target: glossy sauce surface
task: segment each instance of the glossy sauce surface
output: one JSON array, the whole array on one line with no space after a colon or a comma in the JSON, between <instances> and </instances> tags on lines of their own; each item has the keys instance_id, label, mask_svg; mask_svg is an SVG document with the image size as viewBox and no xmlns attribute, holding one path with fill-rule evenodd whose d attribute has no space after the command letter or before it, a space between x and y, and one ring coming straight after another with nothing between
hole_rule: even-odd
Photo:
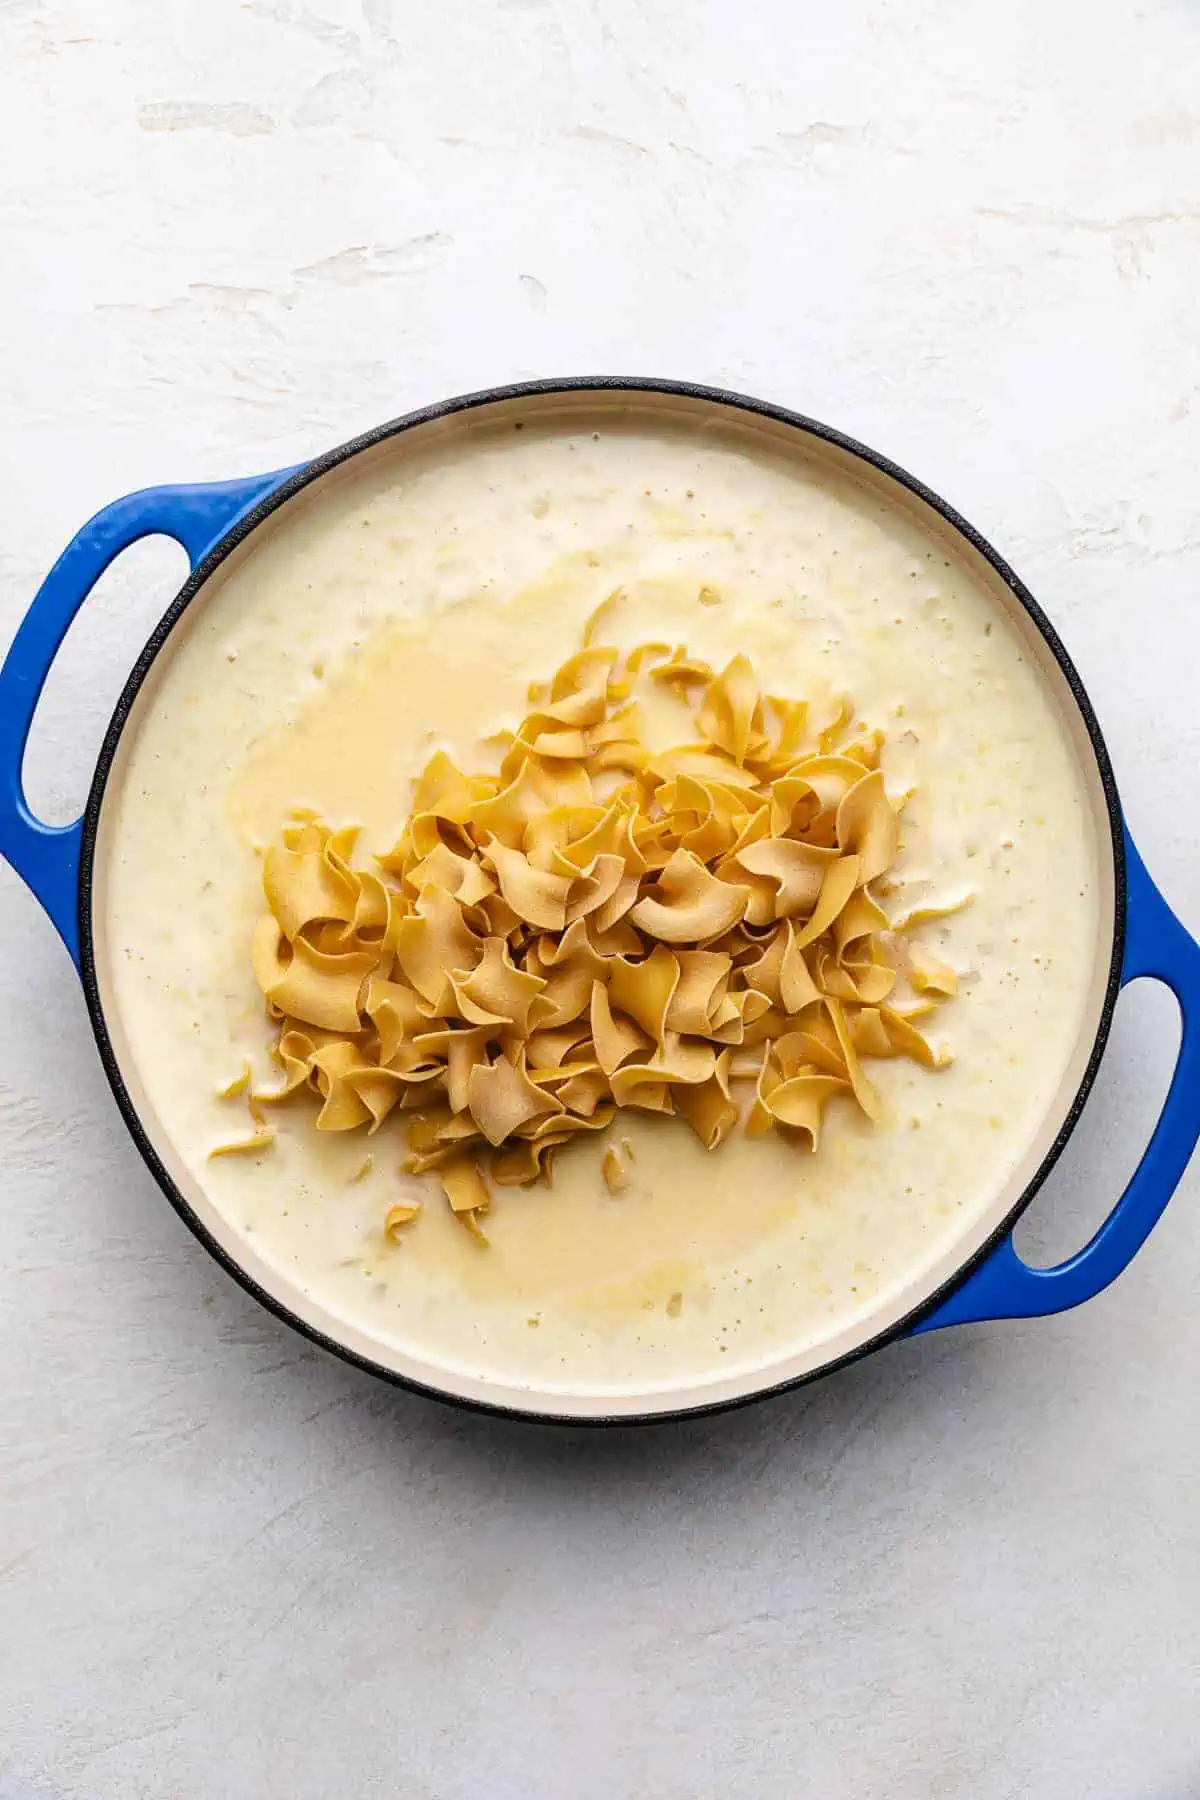
<instances>
[{"instance_id":1,"label":"glossy sauce surface","mask_svg":"<svg viewBox=\"0 0 1200 1800\"><path fill-rule=\"evenodd\" d=\"M479 430L451 444L407 444L328 480L266 531L213 582L162 658L105 817L106 970L128 1050L159 1129L238 1233L293 1284L369 1335L448 1369L490 1370L514 1385L638 1391L762 1364L869 1318L988 1209L1037 1134L1081 1033L1098 958L1095 840L1087 792L1043 675L977 573L903 508L812 458L781 455L747 435L586 418L546 428ZM483 1251L446 1212L437 1189L399 1174L404 1139L398 1117L375 1136L315 1134L304 1106L277 1114L278 1141L258 1158L207 1160L211 1147L245 1131L245 1114L214 1094L249 1058L266 1081L268 1027L250 974L247 941L261 902L261 852L296 803L362 826L364 849L390 845L407 811L410 779L438 745L466 767L495 767L491 734L520 716L529 684L575 650L588 612L619 587L604 637L623 645L665 638L718 665L739 649L750 656L768 688L831 712L840 693L886 735L883 765L890 791L915 790L903 817L899 906L972 894L970 906L918 934L960 973L960 997L937 1016L931 1035L956 1051L952 1068L933 1075L905 1061L869 1065L887 1106L881 1127L835 1102L817 1156L737 1135L710 1157L681 1122L621 1114L611 1136L632 1142L629 1190L610 1196L592 1143L559 1159L553 1188L498 1193ZM426 1202L422 1219L393 1247L380 1231L387 1206L414 1193Z\"/></svg>"}]
</instances>

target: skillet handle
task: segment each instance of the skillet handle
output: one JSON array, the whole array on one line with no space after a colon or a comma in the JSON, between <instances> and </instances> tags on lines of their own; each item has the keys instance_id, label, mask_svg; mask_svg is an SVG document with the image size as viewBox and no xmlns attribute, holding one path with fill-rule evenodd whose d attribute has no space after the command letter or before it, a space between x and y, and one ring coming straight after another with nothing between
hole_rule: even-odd
<instances>
[{"instance_id":1,"label":"skillet handle","mask_svg":"<svg viewBox=\"0 0 1200 1800\"><path fill-rule=\"evenodd\" d=\"M0 852L27 884L51 918L74 961L79 963L77 893L82 820L63 827L48 827L31 812L23 790L22 763L34 713L49 670L71 624L97 580L123 550L146 536L161 534L173 538L185 549L193 570L234 523L294 471L290 469L229 482L168 486L141 490L112 503L83 526L50 571L21 622L0 671Z\"/></svg>"},{"instance_id":2,"label":"skillet handle","mask_svg":"<svg viewBox=\"0 0 1200 1800\"><path fill-rule=\"evenodd\" d=\"M1127 924L1121 986L1145 975L1167 983L1180 1005L1182 1030L1180 1050L1171 1084L1153 1135L1125 1191L1091 1241L1070 1259L1050 1269L1031 1268L1019 1259L1009 1234L951 1295L913 1328L914 1334L954 1324L1004 1318L1041 1316L1067 1309L1095 1296L1121 1273L1141 1247L1182 1177L1200 1133L1200 947L1178 921L1153 883L1126 830Z\"/></svg>"}]
</instances>

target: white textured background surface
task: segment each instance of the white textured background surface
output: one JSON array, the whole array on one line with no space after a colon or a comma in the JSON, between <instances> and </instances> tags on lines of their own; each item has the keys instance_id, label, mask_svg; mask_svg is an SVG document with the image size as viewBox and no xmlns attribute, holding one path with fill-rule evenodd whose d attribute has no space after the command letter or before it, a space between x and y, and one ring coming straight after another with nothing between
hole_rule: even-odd
<instances>
[{"instance_id":1,"label":"white textured background surface","mask_svg":"<svg viewBox=\"0 0 1200 1800\"><path fill-rule=\"evenodd\" d=\"M61 544L95 506L144 482L248 473L304 456L418 402L519 375L609 371L684 375L765 393L874 442L941 489L1009 554L1068 638L1105 723L1126 802L1149 862L1187 923L1200 930L1194 770L1200 742L1200 9L1193 0L782 1L614 0L0 0L0 606L9 632ZM162 1202L118 1125L65 954L8 871L0 879L0 1771L2 1799L695 1800L699 1797L1182 1800L1200 1787L1200 1178L1190 1176L1144 1254L1108 1296L1057 1321L962 1331L895 1348L808 1392L724 1420L639 1434L561 1435L462 1417L390 1391L306 1348L224 1278ZM30 789L52 818L76 810L119 681L179 573L176 553L151 545L104 582L57 667L30 761ZM1106 1208L1146 1131L1169 1053L1170 1005L1124 1006L1096 1101L1023 1242L1069 1251Z\"/></svg>"}]
</instances>

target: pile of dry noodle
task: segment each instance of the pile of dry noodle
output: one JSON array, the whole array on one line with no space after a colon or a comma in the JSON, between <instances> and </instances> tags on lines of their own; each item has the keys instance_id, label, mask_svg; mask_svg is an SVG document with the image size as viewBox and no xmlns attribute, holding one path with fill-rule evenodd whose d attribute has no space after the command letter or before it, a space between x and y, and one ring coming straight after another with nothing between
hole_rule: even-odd
<instances>
[{"instance_id":1,"label":"pile of dry noodle","mask_svg":"<svg viewBox=\"0 0 1200 1800\"><path fill-rule=\"evenodd\" d=\"M666 645L643 645L629 654L592 646L569 658L546 689L530 688L530 709L494 774L466 774L439 751L416 782L411 814L398 842L371 870L350 865L355 836L303 814L265 855L266 912L253 935L253 970L280 1032L272 1047L284 1079L251 1102L276 1102L303 1088L319 1094L318 1130L376 1129L395 1107L409 1114L407 1172L436 1171L453 1209L478 1236L492 1183L523 1186L548 1177L555 1154L578 1135L603 1131L622 1107L681 1116L709 1150L716 1150L740 1119L736 1085L754 1083L747 1133L779 1128L816 1149L825 1103L846 1094L874 1119L880 1106L861 1059L902 1055L940 1066L912 1019L955 991L954 973L905 940L904 930L939 908L890 921L873 892L896 856L898 810L879 772L881 733L867 734L844 701L833 723L811 734L805 702L762 695L751 663L739 654L719 673ZM694 709L695 741L660 752L647 747L634 691L639 680L669 684ZM902 1011L886 1003L902 974L911 1000ZM231 1148L256 1147L274 1135L259 1112L255 1137ZM418 1213L411 1204L388 1213L391 1234Z\"/></svg>"}]
</instances>

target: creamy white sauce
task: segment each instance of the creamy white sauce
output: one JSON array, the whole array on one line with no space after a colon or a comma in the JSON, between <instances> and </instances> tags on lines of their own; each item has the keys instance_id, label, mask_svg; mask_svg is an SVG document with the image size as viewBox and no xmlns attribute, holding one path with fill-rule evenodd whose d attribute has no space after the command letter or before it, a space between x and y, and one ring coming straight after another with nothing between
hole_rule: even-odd
<instances>
[{"instance_id":1,"label":"creamy white sauce","mask_svg":"<svg viewBox=\"0 0 1200 1800\"><path fill-rule=\"evenodd\" d=\"M1051 1130L1061 1083L1092 1016L1099 961L1094 802L1039 661L978 570L910 510L812 457L786 456L746 435L604 417L400 442L321 485L227 567L176 634L136 718L104 819L102 957L126 1062L148 1106L151 1127L268 1267L372 1342L449 1371L482 1371L515 1387L636 1392L767 1365L870 1323L983 1225ZM438 744L470 768L496 765L487 735L521 715L528 685L576 649L587 613L617 586L626 591L607 634L624 645L662 636L715 663L745 650L771 690L831 708L842 691L885 737L884 770L891 792L916 789L902 820L904 898L974 896L970 906L920 935L961 973L960 997L937 1016L931 1034L957 1057L940 1075L903 1061L868 1065L887 1105L882 1127L835 1103L817 1156L738 1135L709 1157L682 1123L620 1114L611 1137L634 1143L629 1191L609 1196L594 1141L560 1159L552 1190L499 1191L482 1251L447 1213L433 1185L400 1175L404 1127L396 1117L375 1136L315 1134L304 1106L273 1116L280 1136L258 1159L207 1160L211 1147L247 1129L242 1107L214 1096L248 1058L268 1078L267 1027L249 969L248 939L261 902L261 852L296 802L364 828L364 849L388 846L406 814L411 778ZM392 1248L380 1232L387 1206L413 1193L427 1202L421 1220Z\"/></svg>"}]
</instances>

